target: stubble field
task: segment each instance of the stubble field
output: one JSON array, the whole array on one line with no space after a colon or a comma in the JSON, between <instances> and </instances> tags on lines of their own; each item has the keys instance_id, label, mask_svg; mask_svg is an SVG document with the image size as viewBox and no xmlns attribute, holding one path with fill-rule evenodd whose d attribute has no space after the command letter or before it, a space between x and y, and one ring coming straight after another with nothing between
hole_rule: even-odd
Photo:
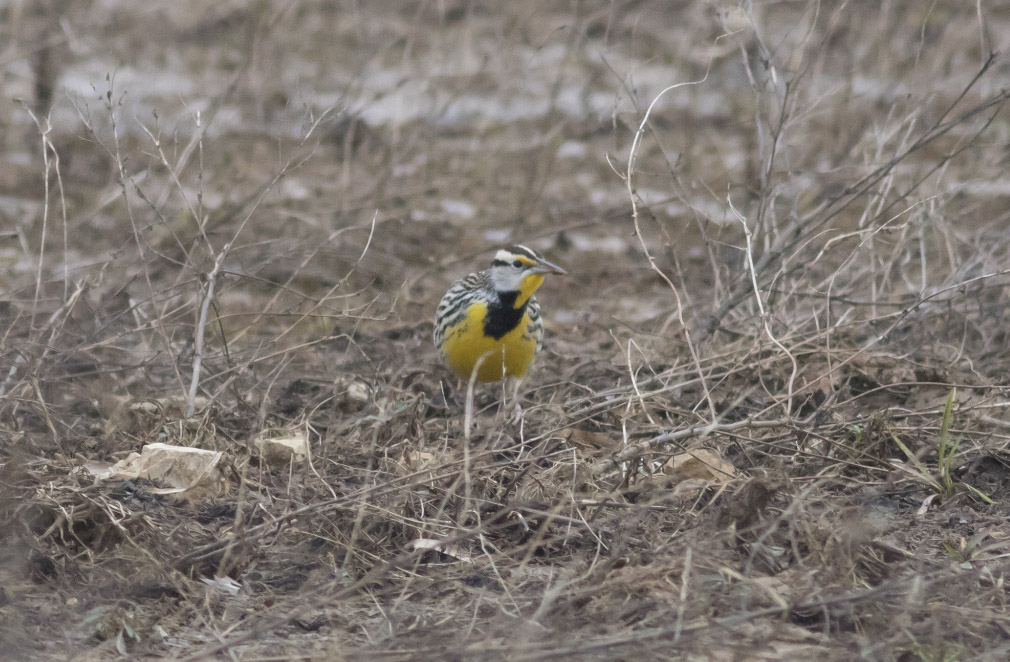
<instances>
[{"instance_id":1,"label":"stubble field","mask_svg":"<svg viewBox=\"0 0 1010 662\"><path fill-rule=\"evenodd\" d=\"M1010 275L1010 186L1007 174L1010 7L988 2L466 2L186 2L52 1L0 3L4 113L0 181L0 656L11 659L598 660L1005 660L1010 653L1010 452L1007 310ZM524 388L520 421L505 418L495 385L477 388L472 407L431 346L432 314L445 288L511 242L529 244L569 270L540 289L548 337ZM155 443L214 451L213 479L168 495L165 479L110 477L113 464ZM264 439L305 439L309 455L279 462L263 450Z\"/></svg>"}]
</instances>

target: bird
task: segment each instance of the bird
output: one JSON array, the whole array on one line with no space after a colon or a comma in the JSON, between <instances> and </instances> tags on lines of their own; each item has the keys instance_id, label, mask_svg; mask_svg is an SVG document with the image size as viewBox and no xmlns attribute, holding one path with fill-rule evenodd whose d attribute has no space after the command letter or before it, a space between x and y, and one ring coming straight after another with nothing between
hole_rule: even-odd
<instances>
[{"instance_id":1,"label":"bird","mask_svg":"<svg viewBox=\"0 0 1010 662\"><path fill-rule=\"evenodd\" d=\"M433 340L445 364L459 379L470 380L474 375L479 382L493 382L505 379L518 381L526 374L542 346L544 332L540 309L534 293L543 283L547 274L567 274L564 269L548 260L541 254L523 245L514 245L497 251L489 268L468 275L455 282L444 294L436 310Z\"/></svg>"}]
</instances>

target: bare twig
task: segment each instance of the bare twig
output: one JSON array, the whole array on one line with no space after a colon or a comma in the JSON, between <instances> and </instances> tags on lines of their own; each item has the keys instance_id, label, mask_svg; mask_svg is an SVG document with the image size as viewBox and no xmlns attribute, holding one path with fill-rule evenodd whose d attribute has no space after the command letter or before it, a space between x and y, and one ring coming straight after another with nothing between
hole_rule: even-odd
<instances>
[{"instance_id":1,"label":"bare twig","mask_svg":"<svg viewBox=\"0 0 1010 662\"><path fill-rule=\"evenodd\" d=\"M218 275L223 261L230 249L232 243L227 243L215 258L214 266L206 276L204 292L195 331L194 352L191 380L187 396L186 418L191 418L195 412L195 401L199 385L204 352L204 339L209 307L214 298L214 293Z\"/></svg>"}]
</instances>

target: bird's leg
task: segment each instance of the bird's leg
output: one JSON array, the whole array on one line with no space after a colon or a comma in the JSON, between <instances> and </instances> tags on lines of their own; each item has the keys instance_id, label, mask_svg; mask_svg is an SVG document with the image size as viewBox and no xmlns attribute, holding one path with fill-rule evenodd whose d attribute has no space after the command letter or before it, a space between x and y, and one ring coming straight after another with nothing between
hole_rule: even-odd
<instances>
[{"instance_id":1,"label":"bird's leg","mask_svg":"<svg viewBox=\"0 0 1010 662\"><path fill-rule=\"evenodd\" d=\"M523 411L520 404L520 396L521 378L512 377L508 377L503 385L503 403L506 416L511 408L512 414L511 422L517 422L521 420L523 415ZM506 405L506 396L508 402Z\"/></svg>"},{"instance_id":2,"label":"bird's leg","mask_svg":"<svg viewBox=\"0 0 1010 662\"><path fill-rule=\"evenodd\" d=\"M464 415L464 439L469 444L473 425L474 411L474 395L480 367L491 353L487 352L479 357L473 368L468 381L466 393Z\"/></svg>"}]
</instances>

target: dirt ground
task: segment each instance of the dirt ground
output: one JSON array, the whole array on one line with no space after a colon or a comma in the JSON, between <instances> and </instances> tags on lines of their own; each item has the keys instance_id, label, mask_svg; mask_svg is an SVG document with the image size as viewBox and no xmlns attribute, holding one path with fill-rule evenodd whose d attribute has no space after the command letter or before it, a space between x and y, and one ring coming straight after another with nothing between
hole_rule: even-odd
<instances>
[{"instance_id":1,"label":"dirt ground","mask_svg":"<svg viewBox=\"0 0 1010 662\"><path fill-rule=\"evenodd\" d=\"M0 2L2 121L0 172L0 658L15 660L177 659L182 660L866 660L886 662L1004 660L1010 656L1010 391L1007 343L1010 260L1010 186L1007 182L1010 6L989 1L699 1L173 2ZM498 385L478 386L472 400L440 364L431 341L433 311L445 288L511 242L532 245L569 270L539 291L547 332L543 353L522 388L522 418L506 417ZM108 476L111 465L156 442L221 452L211 481L172 495L168 478ZM307 439L308 456L271 458L260 445L271 438Z\"/></svg>"}]
</instances>

